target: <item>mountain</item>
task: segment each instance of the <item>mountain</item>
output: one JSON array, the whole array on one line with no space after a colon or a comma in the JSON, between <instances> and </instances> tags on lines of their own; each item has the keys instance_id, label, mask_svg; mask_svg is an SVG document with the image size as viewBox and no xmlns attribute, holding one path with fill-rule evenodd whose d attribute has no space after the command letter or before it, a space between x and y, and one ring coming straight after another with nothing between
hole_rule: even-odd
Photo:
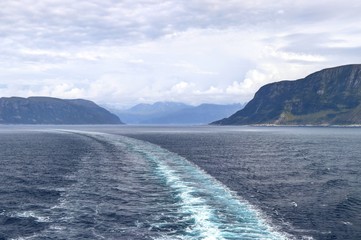
<instances>
[{"instance_id":1,"label":"mountain","mask_svg":"<svg viewBox=\"0 0 361 240\"><path fill-rule=\"evenodd\" d=\"M242 108L241 104L224 105L210 104L204 104L197 106L193 106L182 103L172 102L158 102L153 104L139 104L127 110L121 111L114 111L125 123L134 124L205 124L220 118L228 116Z\"/></svg>"},{"instance_id":2,"label":"mountain","mask_svg":"<svg viewBox=\"0 0 361 240\"><path fill-rule=\"evenodd\" d=\"M201 104L201 105L193 107L186 108L166 115L161 117L146 120L144 123L151 124L206 124L220 118L224 117L229 116L236 111L242 108L241 104L222 105L212 104Z\"/></svg>"},{"instance_id":3,"label":"mountain","mask_svg":"<svg viewBox=\"0 0 361 240\"><path fill-rule=\"evenodd\" d=\"M26 98L14 97L6 98L0 98L0 124L120 124L122 123L117 116L102 108L93 102L87 100L79 99L66 100L47 97L32 97Z\"/></svg>"},{"instance_id":4,"label":"mountain","mask_svg":"<svg viewBox=\"0 0 361 240\"><path fill-rule=\"evenodd\" d=\"M133 124L143 124L151 119L164 117L165 116L187 108L192 107L192 106L183 103L173 102L157 102L153 104L139 104L129 109L125 110L111 110L126 123Z\"/></svg>"},{"instance_id":5,"label":"mountain","mask_svg":"<svg viewBox=\"0 0 361 240\"><path fill-rule=\"evenodd\" d=\"M267 84L259 89L252 100L241 110L229 117L212 123L212 124L225 125L269 124L284 125L340 125L361 124L361 64L356 65L348 65L325 69L314 73L302 79L294 81L284 81Z\"/></svg>"}]
</instances>

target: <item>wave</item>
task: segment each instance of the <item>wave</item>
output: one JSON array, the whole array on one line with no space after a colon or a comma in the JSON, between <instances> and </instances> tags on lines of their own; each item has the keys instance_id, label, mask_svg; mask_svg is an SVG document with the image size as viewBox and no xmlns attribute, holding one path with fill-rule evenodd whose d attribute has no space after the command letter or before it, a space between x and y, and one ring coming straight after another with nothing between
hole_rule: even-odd
<instances>
[{"instance_id":1,"label":"wave","mask_svg":"<svg viewBox=\"0 0 361 240\"><path fill-rule=\"evenodd\" d=\"M174 203L171 207L171 211L167 212L167 216L159 219L154 219L149 225L149 230L161 232L160 236L153 239L249 239L262 239L275 240L288 239L293 237L279 231L271 224L269 219L256 208L233 192L224 185L208 174L197 166L186 159L159 146L151 143L122 136L102 133L71 131L71 133L75 133L95 138L126 148L128 153L144 159L149 162L152 167L154 172L169 190L169 195L174 199ZM160 208L163 202L159 202Z\"/></svg>"}]
</instances>

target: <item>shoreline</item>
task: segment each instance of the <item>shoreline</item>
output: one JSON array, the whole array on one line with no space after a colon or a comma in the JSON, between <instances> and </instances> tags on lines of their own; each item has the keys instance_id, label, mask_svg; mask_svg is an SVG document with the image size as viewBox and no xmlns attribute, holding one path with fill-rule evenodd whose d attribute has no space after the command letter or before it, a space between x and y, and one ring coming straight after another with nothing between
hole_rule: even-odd
<instances>
[{"instance_id":1,"label":"shoreline","mask_svg":"<svg viewBox=\"0 0 361 240\"><path fill-rule=\"evenodd\" d=\"M326 124L316 125L311 124L297 125L289 125L271 124L251 124L247 126L261 127L323 127L346 128L357 128L361 127L361 124L357 124L343 125L330 125ZM241 126L245 126L247 125L238 125ZM235 124L234 126L236 126Z\"/></svg>"}]
</instances>

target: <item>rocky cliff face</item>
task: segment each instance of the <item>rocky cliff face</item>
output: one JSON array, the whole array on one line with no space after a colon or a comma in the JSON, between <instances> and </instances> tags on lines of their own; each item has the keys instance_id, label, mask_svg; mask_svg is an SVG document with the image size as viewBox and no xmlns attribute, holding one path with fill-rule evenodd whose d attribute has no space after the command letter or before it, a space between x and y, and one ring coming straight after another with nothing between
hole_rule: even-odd
<instances>
[{"instance_id":1,"label":"rocky cliff face","mask_svg":"<svg viewBox=\"0 0 361 240\"><path fill-rule=\"evenodd\" d=\"M79 99L71 100L67 100L45 97L32 97L26 98L13 97L9 98L0 98L0 124L120 124L121 122L118 117L101 107L90 101Z\"/></svg>"},{"instance_id":2,"label":"rocky cliff face","mask_svg":"<svg viewBox=\"0 0 361 240\"><path fill-rule=\"evenodd\" d=\"M269 84L261 87L252 100L246 105L244 109L237 112L230 117L213 123L213 124L226 125L264 124L297 125L338 125L361 124L361 65L346 65L322 70L312 74L303 79L292 81L283 81Z\"/></svg>"}]
</instances>

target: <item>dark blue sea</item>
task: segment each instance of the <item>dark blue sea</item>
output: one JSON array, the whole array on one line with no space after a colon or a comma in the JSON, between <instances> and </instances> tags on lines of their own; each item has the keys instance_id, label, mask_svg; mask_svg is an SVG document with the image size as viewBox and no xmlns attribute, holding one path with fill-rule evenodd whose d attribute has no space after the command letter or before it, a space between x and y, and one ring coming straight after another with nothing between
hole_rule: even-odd
<instances>
[{"instance_id":1,"label":"dark blue sea","mask_svg":"<svg viewBox=\"0 0 361 240\"><path fill-rule=\"evenodd\" d=\"M247 240L310 239L333 240L361 239L361 128L270 127L224 127L206 126L184 127L89 126L0 126L0 239L100 239L209 240L234 239Z\"/></svg>"}]
</instances>

